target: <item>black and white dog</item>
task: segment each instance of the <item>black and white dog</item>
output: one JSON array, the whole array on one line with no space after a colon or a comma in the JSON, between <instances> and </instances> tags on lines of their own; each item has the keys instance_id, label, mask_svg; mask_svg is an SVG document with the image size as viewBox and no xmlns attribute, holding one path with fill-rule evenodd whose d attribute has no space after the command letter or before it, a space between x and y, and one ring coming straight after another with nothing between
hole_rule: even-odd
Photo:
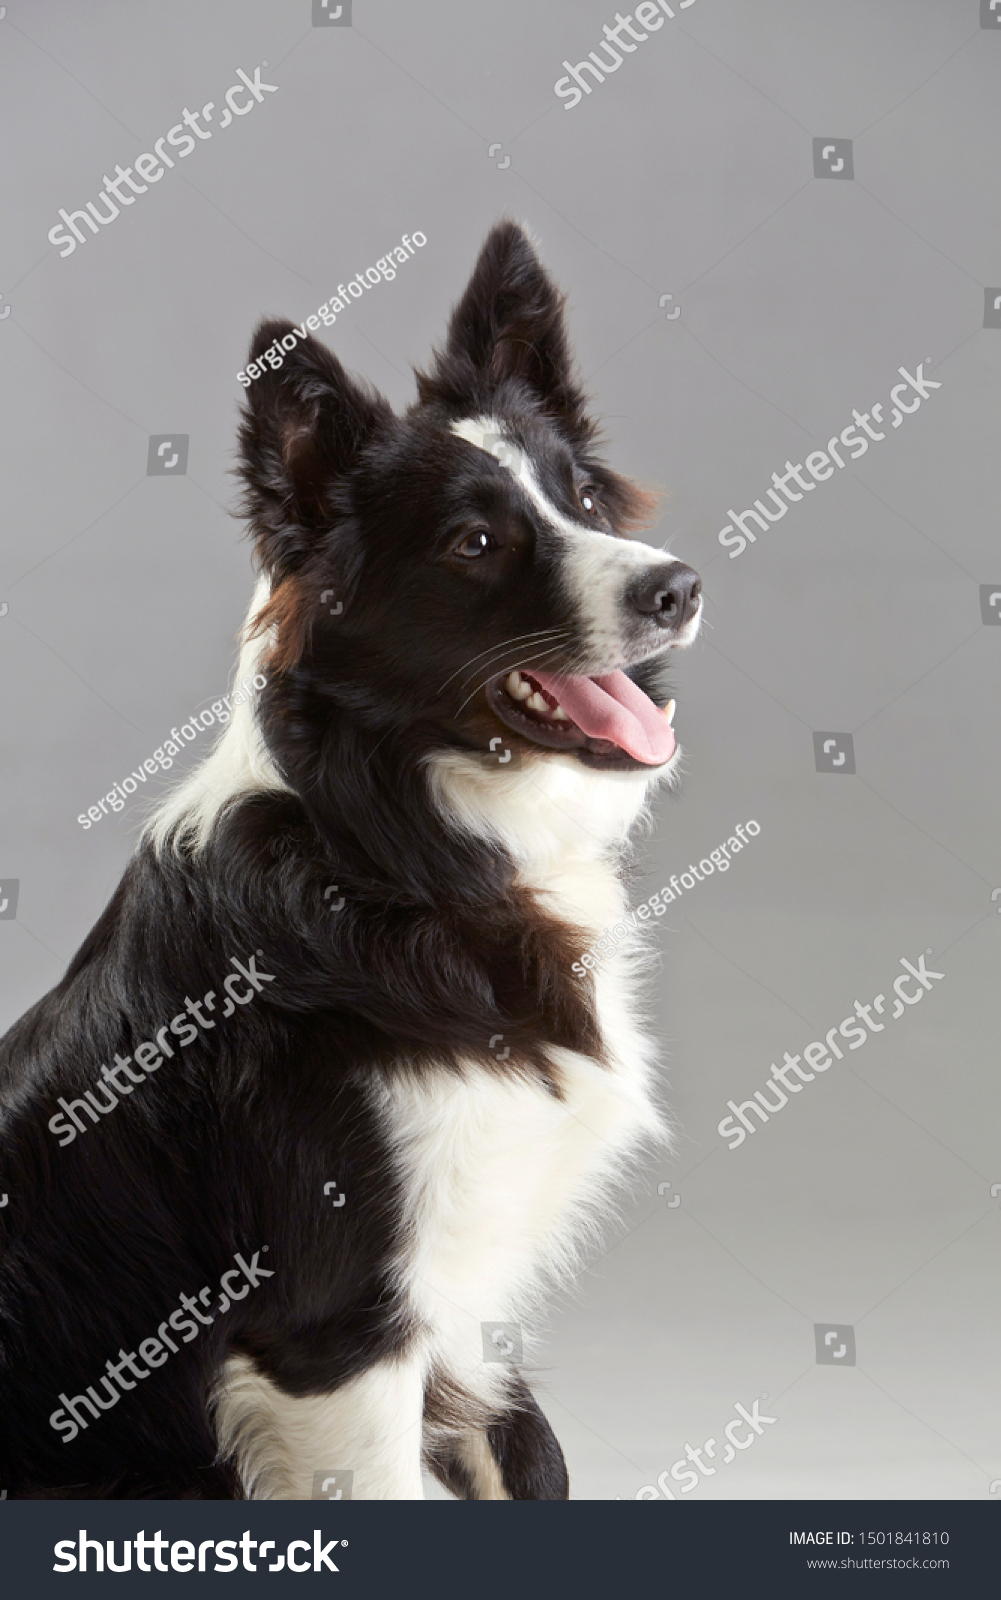
<instances>
[{"instance_id":1,"label":"black and white dog","mask_svg":"<svg viewBox=\"0 0 1001 1600\"><path fill-rule=\"evenodd\" d=\"M460 1498L563 1499L569 1486L560 1446L509 1356L511 1324L531 1326L542 1285L573 1272L627 1160L664 1133L652 1090L655 1050L634 1013L638 951L623 946L591 971L576 956L623 913L627 835L679 759L661 677L666 652L694 639L702 605L694 571L630 535L654 503L602 463L568 348L561 298L520 228L506 222L492 230L412 408L401 418L310 337L251 386L242 423L240 472L261 574L237 672L268 679L257 705L241 704L211 755L154 815L115 895L58 985L0 1043L0 1487L19 1497L310 1498L320 1478L351 1470L356 1498L420 1498L422 1461ZM291 327L270 322L258 329L251 360Z\"/></svg>"}]
</instances>

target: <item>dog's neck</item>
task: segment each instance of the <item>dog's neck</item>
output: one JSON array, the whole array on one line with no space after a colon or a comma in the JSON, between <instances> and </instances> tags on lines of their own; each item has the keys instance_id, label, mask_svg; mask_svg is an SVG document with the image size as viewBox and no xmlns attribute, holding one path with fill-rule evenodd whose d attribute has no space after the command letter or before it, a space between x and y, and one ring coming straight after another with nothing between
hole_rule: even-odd
<instances>
[{"instance_id":1,"label":"dog's neck","mask_svg":"<svg viewBox=\"0 0 1001 1600\"><path fill-rule=\"evenodd\" d=\"M548 872L557 862L565 869L615 857L627 845L629 834L646 809L648 797L658 784L656 776L646 772L600 772L580 764L573 755L546 755L507 772L457 752L441 752L429 757L426 767L433 800L452 831L503 845L523 876L530 877L534 871Z\"/></svg>"}]
</instances>

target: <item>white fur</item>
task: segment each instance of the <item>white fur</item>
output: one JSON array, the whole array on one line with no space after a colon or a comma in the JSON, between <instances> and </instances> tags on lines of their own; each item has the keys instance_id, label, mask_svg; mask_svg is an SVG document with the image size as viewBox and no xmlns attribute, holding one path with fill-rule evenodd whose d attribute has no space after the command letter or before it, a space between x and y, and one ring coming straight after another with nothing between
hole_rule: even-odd
<instances>
[{"instance_id":1,"label":"white fur","mask_svg":"<svg viewBox=\"0 0 1001 1600\"><path fill-rule=\"evenodd\" d=\"M546 1281L569 1282L612 1213L613 1191L625 1168L644 1146L663 1146L669 1141L653 1095L655 1049L636 1019L640 940L624 943L596 973L597 1020L611 1061L607 1066L560 1047L549 1050L563 1096L556 1100L536 1079L468 1064L461 1078L448 1072L428 1079L386 1074L374 1092L379 1111L387 1119L414 1226L396 1265L396 1279L428 1330L430 1360L489 1408L504 1368L483 1360L482 1323L493 1320L521 1322L529 1348ZM465 758L441 755L428 763L432 791L454 827L503 842L519 865L519 878L552 913L581 928L586 942L620 917L626 899L614 862L657 779L648 773L599 773L563 756L547 757L534 768L501 775Z\"/></svg>"},{"instance_id":2,"label":"white fur","mask_svg":"<svg viewBox=\"0 0 1001 1600\"><path fill-rule=\"evenodd\" d=\"M223 808L239 795L256 791L288 791L288 787L275 766L261 736L253 704L245 701L232 709L230 721L212 751L156 809L144 826L143 837L150 840L159 854L172 835L175 843L186 842L197 851L203 849ZM273 635L248 638L250 626L269 597L270 585L266 575L258 581L243 633L244 638L234 683L252 679L259 671L261 659L273 642Z\"/></svg>"},{"instance_id":3,"label":"white fur","mask_svg":"<svg viewBox=\"0 0 1001 1600\"><path fill-rule=\"evenodd\" d=\"M630 832L646 815L647 797L659 787L673 787L683 755L679 745L668 762L659 767L606 772L585 766L571 753L540 751L539 756L526 752L523 764L511 770L485 766L459 752L436 752L425 765L436 801L451 823L475 837L493 837L507 849L529 878L554 871L561 874L570 893L584 856L601 865L601 883L615 883L603 865L627 844Z\"/></svg>"},{"instance_id":4,"label":"white fur","mask_svg":"<svg viewBox=\"0 0 1001 1600\"><path fill-rule=\"evenodd\" d=\"M247 1356L230 1357L213 1402L220 1455L234 1457L249 1499L311 1499L315 1473L353 1472L352 1497L362 1499L422 1499L421 1442L424 1384L423 1365L418 1355L379 1363L342 1385L332 1395L303 1398L290 1397L255 1370Z\"/></svg>"},{"instance_id":5,"label":"white fur","mask_svg":"<svg viewBox=\"0 0 1001 1600\"><path fill-rule=\"evenodd\" d=\"M613 1066L607 1068L569 1050L552 1050L564 1098L558 1099L534 1078L467 1063L462 1075L448 1072L422 1079L406 1074L387 1075L373 1087L373 1100L388 1130L398 1175L403 1181L408 1231L393 1272L397 1283L427 1330L431 1363L488 1406L503 1399L504 1364L484 1361L483 1323L518 1321L529 1338L545 1280L567 1282L579 1268L583 1244L595 1242L599 1217L607 1214L611 1187L626 1158L662 1132L649 1091L649 1052L616 996L605 996L603 1021L616 1029Z\"/></svg>"}]
</instances>

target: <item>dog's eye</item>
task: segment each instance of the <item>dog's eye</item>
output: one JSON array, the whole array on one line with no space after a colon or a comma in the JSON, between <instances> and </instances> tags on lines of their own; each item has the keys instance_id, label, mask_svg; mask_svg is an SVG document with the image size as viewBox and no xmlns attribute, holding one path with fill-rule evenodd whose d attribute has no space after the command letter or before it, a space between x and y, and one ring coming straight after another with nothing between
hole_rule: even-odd
<instances>
[{"instance_id":1,"label":"dog's eye","mask_svg":"<svg viewBox=\"0 0 1001 1600\"><path fill-rule=\"evenodd\" d=\"M591 516L596 516L600 514L600 509L595 491L590 485L586 485L578 491L578 500L583 510Z\"/></svg>"},{"instance_id":2,"label":"dog's eye","mask_svg":"<svg viewBox=\"0 0 1001 1600\"><path fill-rule=\"evenodd\" d=\"M496 542L486 530L478 529L466 534L455 548L455 553L466 559L476 559L496 549Z\"/></svg>"}]
</instances>

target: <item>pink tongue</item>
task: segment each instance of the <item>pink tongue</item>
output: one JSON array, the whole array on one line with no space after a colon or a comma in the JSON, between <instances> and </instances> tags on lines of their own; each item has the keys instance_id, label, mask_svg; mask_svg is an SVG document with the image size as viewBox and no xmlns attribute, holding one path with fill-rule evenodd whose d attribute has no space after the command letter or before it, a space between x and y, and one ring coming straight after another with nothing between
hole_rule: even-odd
<instances>
[{"instance_id":1,"label":"pink tongue","mask_svg":"<svg viewBox=\"0 0 1001 1600\"><path fill-rule=\"evenodd\" d=\"M674 732L663 713L643 691L620 670L598 678L564 677L532 670L529 674L545 691L559 702L567 714L586 735L614 743L633 758L646 764L661 765L669 759L676 747Z\"/></svg>"}]
</instances>

